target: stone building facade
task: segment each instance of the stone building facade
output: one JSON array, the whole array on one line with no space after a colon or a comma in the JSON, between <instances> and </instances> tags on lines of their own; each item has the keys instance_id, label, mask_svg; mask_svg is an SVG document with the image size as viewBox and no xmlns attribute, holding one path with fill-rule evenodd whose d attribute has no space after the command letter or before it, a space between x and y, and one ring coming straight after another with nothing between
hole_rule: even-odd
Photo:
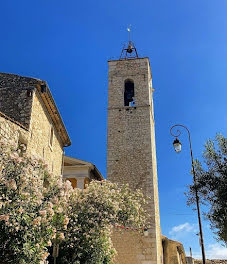
<instances>
[{"instance_id":1,"label":"stone building facade","mask_svg":"<svg viewBox=\"0 0 227 264\"><path fill-rule=\"evenodd\" d=\"M88 183L89 184L92 180L96 180L100 181L104 180L104 179L100 172L95 165L90 162L85 161L74 158L68 156L64 156L64 163L63 178L70 181L74 189L75 188L85 189Z\"/></svg>"},{"instance_id":2,"label":"stone building facade","mask_svg":"<svg viewBox=\"0 0 227 264\"><path fill-rule=\"evenodd\" d=\"M43 159L47 163L49 170L58 175L62 174L63 156L63 148L71 144L70 139L67 132L59 112L46 82L41 80L12 74L0 73L0 136L10 137L7 135L14 134L14 141L19 144L25 144L27 153Z\"/></svg>"},{"instance_id":3,"label":"stone building facade","mask_svg":"<svg viewBox=\"0 0 227 264\"><path fill-rule=\"evenodd\" d=\"M163 260L164 264L188 264L186 260L186 257L183 245L179 242L168 238L164 236L162 238L163 256Z\"/></svg>"},{"instance_id":4,"label":"stone building facade","mask_svg":"<svg viewBox=\"0 0 227 264\"><path fill-rule=\"evenodd\" d=\"M138 58L137 52L135 57L128 58L126 53L124 59L109 61L108 113L108 128L107 159L107 174L108 180L121 184L129 184L132 190L141 189L144 195L151 198L146 210L150 213L150 217L147 231L143 233L138 230L131 230L127 227L123 228L115 228L112 238L114 246L117 251L116 264L186 264L186 258L183 246L180 242L174 241L161 235L159 206L158 185L156 153L155 136L155 127L153 101L153 96L152 77L149 58ZM128 49L123 49L131 54L134 48L131 42L129 42Z\"/></svg>"},{"instance_id":5,"label":"stone building facade","mask_svg":"<svg viewBox=\"0 0 227 264\"><path fill-rule=\"evenodd\" d=\"M149 220L149 235L146 237L134 234L135 239L132 241L132 236L126 232L123 237L116 232L113 238L119 255L118 262L120 264L132 263L139 264L159 264L163 263L163 257L159 211L159 205L156 158L155 135L154 119L152 78L149 59L147 58L135 58L121 60L109 61L109 84L108 107L108 135L107 158L107 176L110 181L120 183L127 183L134 190L141 189L145 195L151 198L149 205L147 209L151 216ZM128 251L119 246L122 243L130 245ZM129 257L130 261L126 262Z\"/></svg>"},{"instance_id":6,"label":"stone building facade","mask_svg":"<svg viewBox=\"0 0 227 264\"><path fill-rule=\"evenodd\" d=\"M127 228L123 229L120 226L119 228L115 228L113 233L112 240L114 246L117 251L117 254L115 258L115 263L118 264L152 264L157 263L153 256L154 256L155 244L154 245L155 242L151 235L146 236L138 230L131 230ZM161 261L158 263L162 263Z\"/></svg>"},{"instance_id":7,"label":"stone building facade","mask_svg":"<svg viewBox=\"0 0 227 264\"><path fill-rule=\"evenodd\" d=\"M10 142L13 144L18 144L20 138L27 138L29 134L28 130L22 125L1 112L0 113L0 139L2 138L6 140L4 141Z\"/></svg>"}]
</instances>

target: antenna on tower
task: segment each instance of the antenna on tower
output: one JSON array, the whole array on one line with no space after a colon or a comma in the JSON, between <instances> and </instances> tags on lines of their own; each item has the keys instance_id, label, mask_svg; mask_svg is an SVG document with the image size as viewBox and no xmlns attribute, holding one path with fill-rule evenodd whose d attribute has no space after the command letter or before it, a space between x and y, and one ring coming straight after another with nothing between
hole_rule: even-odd
<instances>
[{"instance_id":1,"label":"antenna on tower","mask_svg":"<svg viewBox=\"0 0 227 264\"><path fill-rule=\"evenodd\" d=\"M125 49L126 45L124 45L120 56L120 60L124 59L137 58L138 58L138 54L134 44L131 40L131 25L129 25L127 29L127 30L129 34L129 42L128 40L127 49L126 47Z\"/></svg>"}]
</instances>

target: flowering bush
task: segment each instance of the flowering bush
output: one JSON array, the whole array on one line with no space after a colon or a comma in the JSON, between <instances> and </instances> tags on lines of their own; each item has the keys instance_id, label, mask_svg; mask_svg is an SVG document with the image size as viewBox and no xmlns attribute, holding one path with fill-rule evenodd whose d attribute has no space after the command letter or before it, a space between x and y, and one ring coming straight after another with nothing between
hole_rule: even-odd
<instances>
[{"instance_id":1,"label":"flowering bush","mask_svg":"<svg viewBox=\"0 0 227 264\"><path fill-rule=\"evenodd\" d=\"M60 178L54 177L47 170L47 166L40 160L28 157L14 146L0 142L0 234L0 254L2 263L33 264L40 264L44 262L48 255L47 247L52 245L52 239L59 239L63 238L63 232L67 227L68 219L65 213L65 208L67 204L70 193L71 186L66 183L63 184ZM62 232L57 232L58 229Z\"/></svg>"},{"instance_id":2,"label":"flowering bush","mask_svg":"<svg viewBox=\"0 0 227 264\"><path fill-rule=\"evenodd\" d=\"M2 264L8 264L12 263L23 264L37 264L52 263L54 259L49 256L48 249L51 249L52 243L60 244L60 253L57 262L63 264L78 264L82 263L91 264L111 264L115 253L111 240L111 233L114 226L122 226L142 229L145 225L147 217L145 210L146 201L140 191L132 192L127 185L120 187L116 184L105 181L100 182L94 181L84 191L77 189L73 190L70 182L62 182L61 178L55 176L48 172L47 166L40 160L26 156L21 147L19 149L15 146L0 142L0 254Z\"/></svg>"},{"instance_id":3,"label":"flowering bush","mask_svg":"<svg viewBox=\"0 0 227 264\"><path fill-rule=\"evenodd\" d=\"M83 263L90 264L103 264L112 263L115 252L110 237L113 226L118 225L136 228L143 228L146 221L146 213L143 208L146 202L143 197L142 193L140 191L132 192L126 184L120 188L115 184L106 181L100 182L94 181L83 191L77 189L73 192L69 200L68 213L70 217L69 225L65 234L65 240L60 246L60 253L58 261L62 264L70 263L75 264Z\"/></svg>"}]
</instances>

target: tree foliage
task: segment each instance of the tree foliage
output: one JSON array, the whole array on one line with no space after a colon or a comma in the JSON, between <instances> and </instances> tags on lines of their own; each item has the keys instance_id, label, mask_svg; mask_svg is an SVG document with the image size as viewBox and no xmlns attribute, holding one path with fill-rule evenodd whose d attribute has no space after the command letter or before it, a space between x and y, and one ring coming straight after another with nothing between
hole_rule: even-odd
<instances>
[{"instance_id":1,"label":"tree foliage","mask_svg":"<svg viewBox=\"0 0 227 264\"><path fill-rule=\"evenodd\" d=\"M60 177L55 177L47 171L47 166L40 160L34 158L28 157L14 146L0 142L0 234L0 254L2 263L35 264L39 264L43 263L49 254L47 248L52 245L52 239L61 239L66 228L68 220L65 211L71 186L67 183L63 183Z\"/></svg>"},{"instance_id":2,"label":"tree foliage","mask_svg":"<svg viewBox=\"0 0 227 264\"><path fill-rule=\"evenodd\" d=\"M215 140L208 140L205 145L205 151L203 152L203 156L204 160L203 164L197 160L195 162L195 168L197 180L197 186L193 185L190 188L188 195L188 203L190 204L195 203L195 188L197 187L199 193L200 201L201 201L208 206L209 210L206 215L210 222L212 227L217 235L217 238L227 244L227 140L224 136L220 134L216 136Z\"/></svg>"},{"instance_id":3,"label":"tree foliage","mask_svg":"<svg viewBox=\"0 0 227 264\"><path fill-rule=\"evenodd\" d=\"M111 263L115 253L110 237L112 232L113 226L123 226L143 229L146 221L146 213L144 207L146 202L143 197L142 193L140 191L132 192L127 185L122 186L121 188L116 184L111 183L107 181L99 182L94 180L84 191L77 189L70 198L69 203L69 211L70 219L64 241L60 246L61 250L60 251L59 262L63 264L71 263L74 264L84 263L89 264L100 264Z\"/></svg>"},{"instance_id":4,"label":"tree foliage","mask_svg":"<svg viewBox=\"0 0 227 264\"><path fill-rule=\"evenodd\" d=\"M90 264L107 264L112 263L115 253L111 240L111 234L112 230L115 225L121 225L128 227L138 228L142 231L147 221L148 216L144 208L147 202L140 191L132 192L126 184L120 187L118 185L107 181L99 182L94 181L84 191L77 189L73 190L69 181L62 181L61 177L58 177L50 173L43 161L38 159L29 157L14 145L6 144L0 141L0 250L1 262L5 264L15 263L20 264L36 264L53 263L53 258L50 254L53 243L60 244L60 253L58 259L58 263L77 264L81 263Z\"/></svg>"}]
</instances>

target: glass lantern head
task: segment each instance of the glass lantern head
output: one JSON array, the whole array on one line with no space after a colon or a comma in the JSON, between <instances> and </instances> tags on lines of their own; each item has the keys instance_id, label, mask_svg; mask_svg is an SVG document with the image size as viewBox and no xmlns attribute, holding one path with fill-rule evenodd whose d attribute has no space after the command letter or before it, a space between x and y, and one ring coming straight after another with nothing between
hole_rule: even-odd
<instances>
[{"instance_id":1,"label":"glass lantern head","mask_svg":"<svg viewBox=\"0 0 227 264\"><path fill-rule=\"evenodd\" d=\"M179 138L176 138L173 143L174 148L176 152L177 153L181 152L181 148L182 146L181 142L177 139Z\"/></svg>"}]
</instances>

